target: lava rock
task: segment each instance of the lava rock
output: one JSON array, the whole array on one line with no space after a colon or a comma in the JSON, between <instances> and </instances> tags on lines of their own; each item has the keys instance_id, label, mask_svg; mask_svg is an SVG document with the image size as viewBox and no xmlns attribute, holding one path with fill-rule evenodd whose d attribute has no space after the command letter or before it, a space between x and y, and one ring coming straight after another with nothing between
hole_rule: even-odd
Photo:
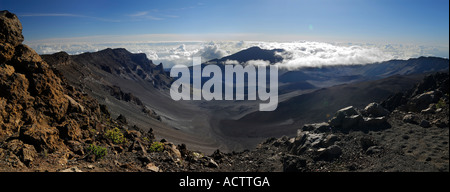
<instances>
[{"instance_id":1,"label":"lava rock","mask_svg":"<svg viewBox=\"0 0 450 192\"><path fill-rule=\"evenodd\" d=\"M414 124L418 124L416 118L417 120L417 116L416 116L412 114L408 114L403 117L403 122L408 123Z\"/></svg>"},{"instance_id":2,"label":"lava rock","mask_svg":"<svg viewBox=\"0 0 450 192\"><path fill-rule=\"evenodd\" d=\"M328 121L329 125L340 130L344 132L347 132L351 130L356 130L360 129L361 126L363 121L364 121L363 116L352 106L351 106L338 110L333 118Z\"/></svg>"},{"instance_id":3,"label":"lava rock","mask_svg":"<svg viewBox=\"0 0 450 192\"><path fill-rule=\"evenodd\" d=\"M4 11L0 11L0 43L6 43L10 44L15 47L23 42L24 38L22 34L22 27L21 23L16 15L6 10Z\"/></svg>"},{"instance_id":4,"label":"lava rock","mask_svg":"<svg viewBox=\"0 0 450 192\"><path fill-rule=\"evenodd\" d=\"M361 122L365 121L361 115L353 115L351 116L347 116L342 120L342 124L341 127L343 131L356 130L360 128Z\"/></svg>"},{"instance_id":5,"label":"lava rock","mask_svg":"<svg viewBox=\"0 0 450 192\"><path fill-rule=\"evenodd\" d=\"M342 148L337 145L333 145L331 146L326 148L322 148L316 151L316 155L315 160L320 160L331 161L335 159L340 157L342 153Z\"/></svg>"},{"instance_id":6,"label":"lava rock","mask_svg":"<svg viewBox=\"0 0 450 192\"><path fill-rule=\"evenodd\" d=\"M378 130L382 128L388 127L389 125L387 121L387 118L383 116L384 117L365 117L363 123L362 127L366 127L374 129L378 129Z\"/></svg>"},{"instance_id":7,"label":"lava rock","mask_svg":"<svg viewBox=\"0 0 450 192\"><path fill-rule=\"evenodd\" d=\"M426 120L422 120L419 125L424 128L427 128L431 127L431 123L430 122Z\"/></svg>"},{"instance_id":8,"label":"lava rock","mask_svg":"<svg viewBox=\"0 0 450 192\"><path fill-rule=\"evenodd\" d=\"M283 171L286 172L299 172L303 170L306 166L307 164L307 160L298 156L292 155L288 155L283 158Z\"/></svg>"},{"instance_id":9,"label":"lava rock","mask_svg":"<svg viewBox=\"0 0 450 192\"><path fill-rule=\"evenodd\" d=\"M389 111L382 107L382 106L375 102L371 103L365 107L364 112L365 115L371 117L381 117L389 115Z\"/></svg>"},{"instance_id":10,"label":"lava rock","mask_svg":"<svg viewBox=\"0 0 450 192\"><path fill-rule=\"evenodd\" d=\"M335 142L340 140L339 136L338 136L334 134L330 134L326 136L324 140L322 140L322 144L321 142L322 147L328 147L335 144Z\"/></svg>"},{"instance_id":11,"label":"lava rock","mask_svg":"<svg viewBox=\"0 0 450 192\"><path fill-rule=\"evenodd\" d=\"M359 142L360 144L360 145L364 151L373 146L377 145L375 140L372 137L366 136L362 137L361 137Z\"/></svg>"},{"instance_id":12,"label":"lava rock","mask_svg":"<svg viewBox=\"0 0 450 192\"><path fill-rule=\"evenodd\" d=\"M429 105L435 101L436 95L435 91L429 91L413 97L407 104L409 108L409 110L417 112L419 112L424 109L428 108Z\"/></svg>"},{"instance_id":13,"label":"lava rock","mask_svg":"<svg viewBox=\"0 0 450 192\"><path fill-rule=\"evenodd\" d=\"M383 151L383 147L379 146L372 146L368 148L365 153L368 155L370 155L380 153Z\"/></svg>"},{"instance_id":14,"label":"lava rock","mask_svg":"<svg viewBox=\"0 0 450 192\"><path fill-rule=\"evenodd\" d=\"M331 128L329 124L325 122L323 122L321 123L305 124L302 128L303 131L307 131L322 132L326 132L331 130Z\"/></svg>"}]
</instances>

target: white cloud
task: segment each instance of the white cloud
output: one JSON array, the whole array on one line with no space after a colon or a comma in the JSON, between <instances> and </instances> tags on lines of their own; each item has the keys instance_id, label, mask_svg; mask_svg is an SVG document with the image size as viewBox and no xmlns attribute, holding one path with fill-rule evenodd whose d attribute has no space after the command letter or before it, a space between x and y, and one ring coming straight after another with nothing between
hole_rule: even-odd
<instances>
[{"instance_id":1,"label":"white cloud","mask_svg":"<svg viewBox=\"0 0 450 192\"><path fill-rule=\"evenodd\" d=\"M199 51L200 56L202 57L202 61L205 62L213 59L220 58L221 58L230 54L230 52L227 52L227 51L220 48L220 45L217 44L213 42L211 42L207 44L203 46L204 47L200 50Z\"/></svg>"},{"instance_id":2,"label":"white cloud","mask_svg":"<svg viewBox=\"0 0 450 192\"><path fill-rule=\"evenodd\" d=\"M240 64L238 61L234 60L226 60L224 64L227 65L236 65Z\"/></svg>"},{"instance_id":3,"label":"white cloud","mask_svg":"<svg viewBox=\"0 0 450 192\"><path fill-rule=\"evenodd\" d=\"M134 17L138 17L147 15L149 12L147 11L140 11L142 12L133 13L135 14L131 14L128 16Z\"/></svg>"},{"instance_id":4,"label":"white cloud","mask_svg":"<svg viewBox=\"0 0 450 192\"><path fill-rule=\"evenodd\" d=\"M163 20L167 18L175 18L179 17L175 15L171 15L163 14L159 13L159 10L155 9L154 9L150 11L141 11L137 12L127 15L129 17L133 20L135 21L146 20Z\"/></svg>"},{"instance_id":5,"label":"white cloud","mask_svg":"<svg viewBox=\"0 0 450 192\"><path fill-rule=\"evenodd\" d=\"M385 61L393 59L405 59L414 58L422 56L435 56L448 57L448 53L445 55L445 50L449 48L441 47L422 46L401 44L366 44L344 43L327 43L319 42L303 41L301 42L280 43L274 42L261 42L257 45L264 49L283 49L287 52L279 53L282 58L283 56L283 61L276 64L280 67L293 70L303 67L318 67L336 65L350 65L367 64Z\"/></svg>"},{"instance_id":6,"label":"white cloud","mask_svg":"<svg viewBox=\"0 0 450 192\"><path fill-rule=\"evenodd\" d=\"M305 41L295 42L227 41L211 41L207 42L201 41L165 41L161 42L153 41L138 41L130 38L123 41L111 42L112 37L96 38L86 38L88 37L62 41L57 39L45 41L24 42L34 49L40 54L49 54L61 51L64 51L70 54L79 54L85 52L93 52L108 48L125 48L133 53L145 53L150 60L157 64L163 63L165 67L171 67L177 64L192 66L192 56L201 56L203 62L213 59L230 55L253 46L258 46L264 49L283 49L287 52L277 53L285 59L276 65L289 69L297 69L303 67L318 67L332 65L351 65L371 63L394 59L405 59L422 56L435 56L448 57L448 47L439 47L397 44L329 43ZM266 64L257 60L248 62L247 64ZM154 37L165 37L170 35L159 34ZM226 61L227 64L236 63L236 61Z\"/></svg>"},{"instance_id":7,"label":"white cloud","mask_svg":"<svg viewBox=\"0 0 450 192\"><path fill-rule=\"evenodd\" d=\"M280 67L290 69L295 69L303 67L318 67L334 65L351 65L373 63L392 59L392 55L387 54L376 48L370 47L365 47L353 45L351 46L340 46L327 43L302 41L304 42L279 43L273 42L269 43L261 42L259 46L265 49L283 49L286 51L278 54L283 57L283 61L276 64Z\"/></svg>"},{"instance_id":8,"label":"white cloud","mask_svg":"<svg viewBox=\"0 0 450 192\"><path fill-rule=\"evenodd\" d=\"M260 66L266 66L270 65L270 62L265 60L250 60L246 62L245 65L249 65Z\"/></svg>"}]
</instances>

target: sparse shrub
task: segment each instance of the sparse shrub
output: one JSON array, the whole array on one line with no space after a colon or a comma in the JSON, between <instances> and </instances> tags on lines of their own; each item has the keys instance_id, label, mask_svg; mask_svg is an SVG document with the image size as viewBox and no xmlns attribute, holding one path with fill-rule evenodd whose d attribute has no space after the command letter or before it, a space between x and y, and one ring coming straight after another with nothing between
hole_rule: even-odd
<instances>
[{"instance_id":1,"label":"sparse shrub","mask_svg":"<svg viewBox=\"0 0 450 192\"><path fill-rule=\"evenodd\" d=\"M192 152L192 154L191 152L192 156L196 158L196 159L200 159L204 157L204 154L200 152Z\"/></svg>"},{"instance_id":2,"label":"sparse shrub","mask_svg":"<svg viewBox=\"0 0 450 192\"><path fill-rule=\"evenodd\" d=\"M147 137L143 137L143 139L142 137L143 141L148 142L152 141Z\"/></svg>"},{"instance_id":3,"label":"sparse shrub","mask_svg":"<svg viewBox=\"0 0 450 192\"><path fill-rule=\"evenodd\" d=\"M97 130L93 128L89 129L90 134L92 135L96 135L97 134Z\"/></svg>"},{"instance_id":4,"label":"sparse shrub","mask_svg":"<svg viewBox=\"0 0 450 192\"><path fill-rule=\"evenodd\" d=\"M119 128L116 127L116 128L108 130L105 135L105 136L113 141L113 143L117 144L121 144L126 142L126 138L125 138L123 133L121 132Z\"/></svg>"},{"instance_id":5,"label":"sparse shrub","mask_svg":"<svg viewBox=\"0 0 450 192\"><path fill-rule=\"evenodd\" d=\"M153 142L149 148L149 151L154 152L160 152L164 150L164 143L158 142Z\"/></svg>"},{"instance_id":6,"label":"sparse shrub","mask_svg":"<svg viewBox=\"0 0 450 192\"><path fill-rule=\"evenodd\" d=\"M442 108L445 107L446 104L444 99L443 98L439 98L441 99L438 101L438 104L437 102L435 106L438 110L438 108Z\"/></svg>"},{"instance_id":7,"label":"sparse shrub","mask_svg":"<svg viewBox=\"0 0 450 192\"><path fill-rule=\"evenodd\" d=\"M44 149L41 151L41 155L45 158L49 157L48 156L48 150L46 149Z\"/></svg>"},{"instance_id":8,"label":"sparse shrub","mask_svg":"<svg viewBox=\"0 0 450 192\"><path fill-rule=\"evenodd\" d=\"M97 146L93 144L90 144L88 148L87 147L87 152L90 153L94 154L97 160L98 159L102 159L105 155L106 157L107 151L107 149L105 147Z\"/></svg>"}]
</instances>

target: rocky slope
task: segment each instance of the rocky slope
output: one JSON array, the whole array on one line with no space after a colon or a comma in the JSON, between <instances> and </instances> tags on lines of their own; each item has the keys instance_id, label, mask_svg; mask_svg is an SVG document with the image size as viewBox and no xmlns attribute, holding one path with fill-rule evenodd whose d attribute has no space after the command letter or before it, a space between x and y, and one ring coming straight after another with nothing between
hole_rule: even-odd
<instances>
[{"instance_id":1,"label":"rocky slope","mask_svg":"<svg viewBox=\"0 0 450 192\"><path fill-rule=\"evenodd\" d=\"M317 172L340 171L426 171L449 171L449 93L448 89L449 77L448 73L438 73L426 77L411 90L394 95L380 104L372 103L360 110L352 106L339 109L329 121L320 123L306 124L297 131L297 136L291 137L271 138L260 144L256 150L229 154L214 153L213 156L220 166L219 170L224 171L286 171Z\"/></svg>"},{"instance_id":2,"label":"rocky slope","mask_svg":"<svg viewBox=\"0 0 450 192\"><path fill-rule=\"evenodd\" d=\"M67 79L68 83L88 94L94 98L101 104L106 105L113 119L121 116L125 116L129 127L138 126L146 132L152 128L158 139L164 138L178 144L185 143L198 150L213 152L220 145L213 138L206 135L212 132L204 129L209 129L206 115L209 115L204 110L185 102L174 102L169 95L168 87L171 83L172 79L168 74L164 72L162 64L156 65L143 54L135 54L121 48L107 49L96 52L72 55L62 52L40 56L51 66L58 70ZM197 114L195 117L191 114Z\"/></svg>"},{"instance_id":3,"label":"rocky slope","mask_svg":"<svg viewBox=\"0 0 450 192\"><path fill-rule=\"evenodd\" d=\"M101 81L102 77L92 71L101 71L127 79L139 80L147 82L156 88L167 89L172 79L164 72L162 65L154 65L151 61L146 58L145 54L133 54L124 49L106 49L95 53L86 53L79 55L71 56L64 52L60 52L50 55L42 55L41 57L52 67L61 72L64 77L67 77L70 84L88 92L95 97L98 94L97 99L102 100L101 96L109 95L118 100L129 103L151 118L160 119L156 112L146 107L140 99L131 93L123 91L120 86L106 82L106 81L99 83L100 88L96 89L83 82L87 78L95 78L96 82ZM104 104L110 108L114 107L106 102ZM92 70L92 68L98 68L98 70Z\"/></svg>"},{"instance_id":4,"label":"rocky slope","mask_svg":"<svg viewBox=\"0 0 450 192\"><path fill-rule=\"evenodd\" d=\"M166 89L170 86L171 78L164 71L162 64L156 65L150 60L149 61L144 53L133 54L122 48L113 49L109 48L107 49L92 53L85 53L78 55L71 56L64 52L60 52L50 55L42 55L43 59L54 67L62 71L66 71L65 68L74 68L72 62L76 63L80 67L90 67L92 66L100 69L105 72L119 76L128 79L147 81L157 88ZM78 76L79 78L84 76Z\"/></svg>"}]
</instances>

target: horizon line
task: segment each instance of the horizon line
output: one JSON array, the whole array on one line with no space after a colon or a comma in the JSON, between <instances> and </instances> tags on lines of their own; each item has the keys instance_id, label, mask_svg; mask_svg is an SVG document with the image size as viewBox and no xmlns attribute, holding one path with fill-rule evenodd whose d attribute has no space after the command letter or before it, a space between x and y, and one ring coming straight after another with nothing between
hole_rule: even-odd
<instances>
[{"instance_id":1,"label":"horizon line","mask_svg":"<svg viewBox=\"0 0 450 192\"><path fill-rule=\"evenodd\" d=\"M70 37L61 37L24 40L25 43L34 44L61 44L66 43L77 44L88 43L92 44L113 43L146 43L177 42L191 42L228 41L232 42L236 41L255 42L276 42L283 43L307 41L329 43L349 43L373 45L378 45L382 44L386 45L391 44L395 44L425 46L429 46L445 48L449 49L450 45L448 41L438 45L430 43L420 42L414 42L390 41L384 40L384 41L356 39L310 36L294 34L278 35L258 33L207 33L203 34L195 33L150 33L148 34L116 35L99 35Z\"/></svg>"}]
</instances>

